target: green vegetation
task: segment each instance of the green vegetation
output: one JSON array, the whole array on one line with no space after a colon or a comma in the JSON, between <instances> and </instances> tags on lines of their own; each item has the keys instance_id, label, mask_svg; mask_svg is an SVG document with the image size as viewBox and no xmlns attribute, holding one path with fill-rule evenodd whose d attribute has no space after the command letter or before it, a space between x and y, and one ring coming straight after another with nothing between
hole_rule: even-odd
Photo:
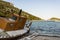
<instances>
[{"instance_id":1,"label":"green vegetation","mask_svg":"<svg viewBox=\"0 0 60 40\"><path fill-rule=\"evenodd\" d=\"M10 16L9 13L11 14L12 13L17 13L18 15L18 13L20 9L19 9L15 7L14 6L13 4L5 1L0 0L0 16L6 16ZM28 13L24 11L23 11L21 15L25 16L26 17L31 20L41 20L41 18L39 18ZM13 12L11 12L11 9L13 9ZM8 15L7 15L7 14L8 14Z\"/></svg>"}]
</instances>

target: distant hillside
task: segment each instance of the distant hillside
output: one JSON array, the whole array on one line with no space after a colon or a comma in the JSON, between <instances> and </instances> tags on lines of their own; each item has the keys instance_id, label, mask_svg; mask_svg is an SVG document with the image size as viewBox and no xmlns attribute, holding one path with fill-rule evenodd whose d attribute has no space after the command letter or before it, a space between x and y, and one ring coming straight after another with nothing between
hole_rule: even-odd
<instances>
[{"instance_id":1,"label":"distant hillside","mask_svg":"<svg viewBox=\"0 0 60 40\"><path fill-rule=\"evenodd\" d=\"M54 17L50 18L50 20L55 21L60 21L60 18L59 18Z\"/></svg>"},{"instance_id":2,"label":"distant hillside","mask_svg":"<svg viewBox=\"0 0 60 40\"><path fill-rule=\"evenodd\" d=\"M5 1L0 0L0 16L7 16L4 14L8 13L12 13L10 10L13 9L13 13L17 13L18 13L20 9L19 9L15 7L14 6L13 4ZM24 11L23 11L21 15L26 16L24 17L28 17L28 19L33 20L41 20L41 18L34 16ZM9 14L9 16L10 16L10 15Z\"/></svg>"}]
</instances>

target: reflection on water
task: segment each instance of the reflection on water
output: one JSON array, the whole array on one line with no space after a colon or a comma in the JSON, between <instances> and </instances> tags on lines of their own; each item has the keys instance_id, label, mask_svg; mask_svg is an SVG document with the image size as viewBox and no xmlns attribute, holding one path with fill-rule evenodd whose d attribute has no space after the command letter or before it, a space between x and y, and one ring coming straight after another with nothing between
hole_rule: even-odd
<instances>
[{"instance_id":1,"label":"reflection on water","mask_svg":"<svg viewBox=\"0 0 60 40\"><path fill-rule=\"evenodd\" d=\"M30 29L31 32L37 32L44 35L50 35L57 36L55 35L59 36L60 34L60 22L50 21L33 21L31 26Z\"/></svg>"}]
</instances>

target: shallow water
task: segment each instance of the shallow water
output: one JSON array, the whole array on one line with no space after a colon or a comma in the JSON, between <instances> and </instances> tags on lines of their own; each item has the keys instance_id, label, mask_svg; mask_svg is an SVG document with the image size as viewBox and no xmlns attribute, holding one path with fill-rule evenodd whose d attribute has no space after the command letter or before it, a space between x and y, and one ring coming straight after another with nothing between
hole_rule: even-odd
<instances>
[{"instance_id":1,"label":"shallow water","mask_svg":"<svg viewBox=\"0 0 60 40\"><path fill-rule=\"evenodd\" d=\"M30 32L33 33L31 32L36 32L40 34L41 35L45 35L56 36L60 36L60 22L50 21L32 21L32 24L30 28Z\"/></svg>"}]
</instances>

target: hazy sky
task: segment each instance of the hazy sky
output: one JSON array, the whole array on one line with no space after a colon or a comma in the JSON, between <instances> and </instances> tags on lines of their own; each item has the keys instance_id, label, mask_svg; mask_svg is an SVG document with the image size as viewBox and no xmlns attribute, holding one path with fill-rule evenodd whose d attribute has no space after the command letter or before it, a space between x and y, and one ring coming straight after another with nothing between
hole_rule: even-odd
<instances>
[{"instance_id":1,"label":"hazy sky","mask_svg":"<svg viewBox=\"0 0 60 40\"><path fill-rule=\"evenodd\" d=\"M60 0L5 0L12 3L17 7L29 13L39 17L44 19L48 19L52 17L55 17L60 18Z\"/></svg>"}]
</instances>

